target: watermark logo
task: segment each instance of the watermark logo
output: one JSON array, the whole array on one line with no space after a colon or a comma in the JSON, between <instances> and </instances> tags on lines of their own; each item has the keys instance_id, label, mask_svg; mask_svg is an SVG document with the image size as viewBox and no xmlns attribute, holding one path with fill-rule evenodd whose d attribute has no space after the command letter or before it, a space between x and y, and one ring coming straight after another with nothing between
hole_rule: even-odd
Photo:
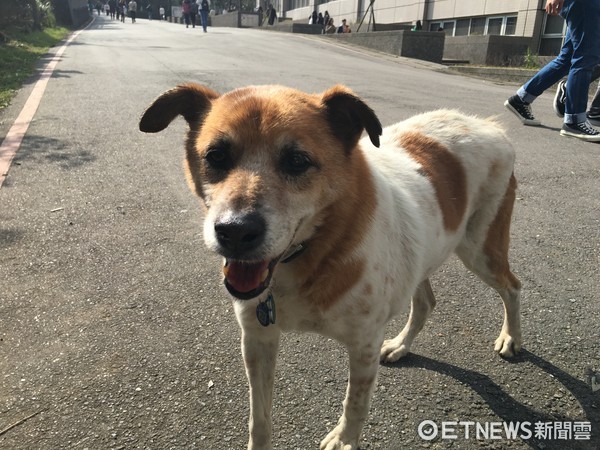
<instances>
[{"instance_id":1,"label":"watermark logo","mask_svg":"<svg viewBox=\"0 0 600 450\"><path fill-rule=\"evenodd\" d=\"M543 440L591 440L591 422L582 421L546 422L531 422L527 421L519 422L485 422L463 421L443 421L439 423L432 420L424 420L419 425L417 431L421 440L430 441L439 437L442 440L474 439L479 440L514 440L519 439L528 440L533 438Z\"/></svg>"}]
</instances>

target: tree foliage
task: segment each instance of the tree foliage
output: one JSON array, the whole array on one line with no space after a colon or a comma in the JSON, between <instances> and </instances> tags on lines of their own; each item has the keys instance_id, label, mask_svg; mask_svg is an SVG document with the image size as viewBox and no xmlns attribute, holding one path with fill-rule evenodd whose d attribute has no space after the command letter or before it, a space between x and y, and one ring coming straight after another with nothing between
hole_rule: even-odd
<instances>
[{"instance_id":1,"label":"tree foliage","mask_svg":"<svg viewBox=\"0 0 600 450\"><path fill-rule=\"evenodd\" d=\"M25 31L41 30L46 27L54 27L56 23L52 10L52 6L50 0L2 0L2 14L0 14L0 30L15 29Z\"/></svg>"}]
</instances>

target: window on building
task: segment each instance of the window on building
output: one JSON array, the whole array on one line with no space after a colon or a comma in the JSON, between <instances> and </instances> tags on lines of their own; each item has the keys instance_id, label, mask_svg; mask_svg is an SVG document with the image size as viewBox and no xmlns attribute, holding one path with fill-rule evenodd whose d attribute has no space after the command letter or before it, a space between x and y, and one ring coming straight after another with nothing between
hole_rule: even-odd
<instances>
[{"instance_id":1,"label":"window on building","mask_svg":"<svg viewBox=\"0 0 600 450\"><path fill-rule=\"evenodd\" d=\"M429 31L438 31L441 27L447 36L453 36L454 34L455 25L456 21L445 21L441 22L431 22L429 26Z\"/></svg>"},{"instance_id":2,"label":"window on building","mask_svg":"<svg viewBox=\"0 0 600 450\"><path fill-rule=\"evenodd\" d=\"M453 36L454 34L455 25L456 21L445 21L444 23L443 21L442 27L447 36Z\"/></svg>"},{"instance_id":3,"label":"window on building","mask_svg":"<svg viewBox=\"0 0 600 450\"><path fill-rule=\"evenodd\" d=\"M566 32L566 22L559 16L555 16L545 15L545 22L540 44L539 53L540 55L549 56L553 56L558 54L562 46L564 36Z\"/></svg>"},{"instance_id":4,"label":"window on building","mask_svg":"<svg viewBox=\"0 0 600 450\"><path fill-rule=\"evenodd\" d=\"M491 17L487 19L486 35L501 35L502 33L503 18L501 17Z\"/></svg>"},{"instance_id":5,"label":"window on building","mask_svg":"<svg viewBox=\"0 0 600 450\"><path fill-rule=\"evenodd\" d=\"M469 34L472 35L483 35L485 31L486 19L487 18L482 17L480 18L472 18L471 21L471 25Z\"/></svg>"},{"instance_id":6,"label":"window on building","mask_svg":"<svg viewBox=\"0 0 600 450\"><path fill-rule=\"evenodd\" d=\"M470 22L472 21L469 19L460 19L456 21L455 34L455 36L465 36L469 34Z\"/></svg>"},{"instance_id":7,"label":"window on building","mask_svg":"<svg viewBox=\"0 0 600 450\"><path fill-rule=\"evenodd\" d=\"M515 35L517 22L517 16L508 16L507 18L506 16L505 30L504 34L507 35Z\"/></svg>"},{"instance_id":8,"label":"window on building","mask_svg":"<svg viewBox=\"0 0 600 450\"><path fill-rule=\"evenodd\" d=\"M514 35L516 30L517 16L505 16L503 17L491 17L487 18L486 30L485 34L490 35Z\"/></svg>"},{"instance_id":9,"label":"window on building","mask_svg":"<svg viewBox=\"0 0 600 450\"><path fill-rule=\"evenodd\" d=\"M429 31L437 31L440 27L444 29L445 33L449 36L482 35L514 35L516 30L517 16L497 16L493 17L479 17L468 19L460 19L453 21L438 21L429 23Z\"/></svg>"}]
</instances>

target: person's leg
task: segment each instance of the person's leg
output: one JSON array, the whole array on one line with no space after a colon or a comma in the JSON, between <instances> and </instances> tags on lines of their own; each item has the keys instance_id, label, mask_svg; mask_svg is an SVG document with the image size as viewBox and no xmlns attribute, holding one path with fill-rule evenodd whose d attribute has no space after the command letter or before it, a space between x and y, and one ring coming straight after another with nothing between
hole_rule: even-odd
<instances>
[{"instance_id":1,"label":"person's leg","mask_svg":"<svg viewBox=\"0 0 600 450\"><path fill-rule=\"evenodd\" d=\"M207 31L208 19L208 11L203 10L202 12L201 10L201 15L203 31L205 32Z\"/></svg>"},{"instance_id":2,"label":"person's leg","mask_svg":"<svg viewBox=\"0 0 600 450\"><path fill-rule=\"evenodd\" d=\"M600 28L598 24L600 20L600 2L596 1L586 2L570 1L564 15L571 37L573 52L570 69L566 85L565 123L581 123L586 121L586 111L589 87L592 77L592 70L600 61Z\"/></svg>"},{"instance_id":3,"label":"person's leg","mask_svg":"<svg viewBox=\"0 0 600 450\"><path fill-rule=\"evenodd\" d=\"M556 83L562 78L568 74L571 63L571 57L573 53L573 47L570 30L568 29L562 49L558 56L544 67L518 90L517 94L524 102L528 103L532 102L547 89Z\"/></svg>"},{"instance_id":4,"label":"person's leg","mask_svg":"<svg viewBox=\"0 0 600 450\"><path fill-rule=\"evenodd\" d=\"M518 89L517 93L505 101L504 105L508 109L525 125L533 126L537 126L541 124L533 115L530 104L547 89L553 85L568 74L573 49L569 31L568 29L563 46L558 56L544 67L535 75L522 86Z\"/></svg>"},{"instance_id":5,"label":"person's leg","mask_svg":"<svg viewBox=\"0 0 600 450\"><path fill-rule=\"evenodd\" d=\"M590 123L595 126L600 127L600 83L598 86L587 113L587 118ZM596 65L592 73L592 82L600 78L600 65Z\"/></svg>"}]
</instances>

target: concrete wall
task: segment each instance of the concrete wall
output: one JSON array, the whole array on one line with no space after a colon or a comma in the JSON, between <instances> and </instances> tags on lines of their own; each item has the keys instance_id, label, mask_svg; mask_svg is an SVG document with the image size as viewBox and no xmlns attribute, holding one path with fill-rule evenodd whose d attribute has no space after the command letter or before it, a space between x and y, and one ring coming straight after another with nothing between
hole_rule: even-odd
<instances>
[{"instance_id":1,"label":"concrete wall","mask_svg":"<svg viewBox=\"0 0 600 450\"><path fill-rule=\"evenodd\" d=\"M441 63L443 55L444 47L445 33L435 32L388 31L380 32L358 33L327 35L323 35L330 39L334 39L352 44L370 48L395 55Z\"/></svg>"},{"instance_id":2,"label":"concrete wall","mask_svg":"<svg viewBox=\"0 0 600 450\"><path fill-rule=\"evenodd\" d=\"M259 14L257 13L242 13L241 16L241 27L258 27L259 25Z\"/></svg>"},{"instance_id":3,"label":"concrete wall","mask_svg":"<svg viewBox=\"0 0 600 450\"><path fill-rule=\"evenodd\" d=\"M532 39L525 37L505 36L488 35L484 36L468 36L446 37L444 48L444 59L468 60L471 64L501 66L512 66L517 65L522 62L522 56L527 52L527 48L532 45Z\"/></svg>"},{"instance_id":4,"label":"concrete wall","mask_svg":"<svg viewBox=\"0 0 600 450\"><path fill-rule=\"evenodd\" d=\"M259 15L256 13L245 13L231 12L226 14L212 15L209 16L209 25L217 27L231 27L235 28L244 27L259 27Z\"/></svg>"},{"instance_id":5,"label":"concrete wall","mask_svg":"<svg viewBox=\"0 0 600 450\"><path fill-rule=\"evenodd\" d=\"M317 24L313 25L314 24L302 23L292 23L291 33L310 34L322 34L323 28L321 25Z\"/></svg>"},{"instance_id":6,"label":"concrete wall","mask_svg":"<svg viewBox=\"0 0 600 450\"><path fill-rule=\"evenodd\" d=\"M238 12L231 12L231 13L215 15L210 17L210 25L217 27L229 27L238 28L240 25L240 18Z\"/></svg>"}]
</instances>

